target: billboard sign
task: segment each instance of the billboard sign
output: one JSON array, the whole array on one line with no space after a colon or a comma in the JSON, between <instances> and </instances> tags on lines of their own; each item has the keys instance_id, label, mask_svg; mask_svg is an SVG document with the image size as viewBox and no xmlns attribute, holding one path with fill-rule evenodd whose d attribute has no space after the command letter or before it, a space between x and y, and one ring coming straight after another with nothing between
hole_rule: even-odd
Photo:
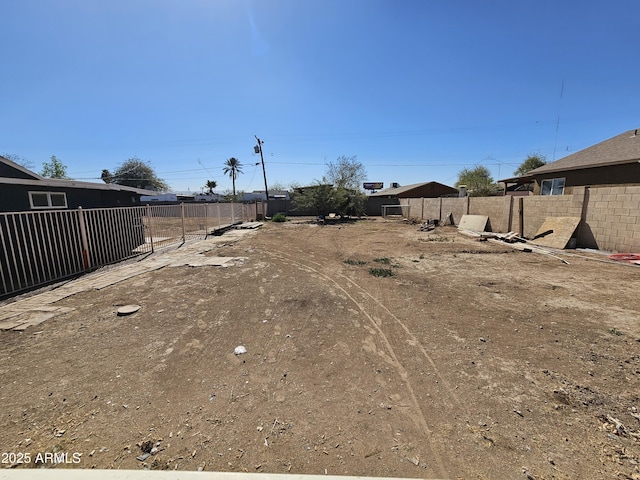
<instances>
[{"instance_id":1,"label":"billboard sign","mask_svg":"<svg viewBox=\"0 0 640 480\"><path fill-rule=\"evenodd\" d=\"M383 182L366 182L364 183L363 184L363 188L366 190L379 190L383 188Z\"/></svg>"}]
</instances>

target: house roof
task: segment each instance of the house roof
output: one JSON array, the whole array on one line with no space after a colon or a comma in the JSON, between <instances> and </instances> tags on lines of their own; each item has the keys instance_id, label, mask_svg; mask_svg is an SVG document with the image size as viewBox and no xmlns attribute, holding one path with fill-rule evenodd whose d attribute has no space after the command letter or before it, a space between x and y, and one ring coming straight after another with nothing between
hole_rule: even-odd
<instances>
[{"instance_id":1,"label":"house roof","mask_svg":"<svg viewBox=\"0 0 640 480\"><path fill-rule=\"evenodd\" d=\"M379 197L396 196L405 193L414 189L428 185L439 185L443 187L453 188L443 184L441 184L438 182L430 181L432 182L424 182L402 186L394 188L387 188L371 194L368 196L373 197Z\"/></svg>"},{"instance_id":2,"label":"house roof","mask_svg":"<svg viewBox=\"0 0 640 480\"><path fill-rule=\"evenodd\" d=\"M39 175L9 160L4 157L0 156L0 162L30 178L17 178L4 176L0 176L0 184L4 184L66 188L91 189L97 190L126 191L142 195L156 195L158 192L150 190L142 189L115 184L97 183L63 179L46 178Z\"/></svg>"},{"instance_id":3,"label":"house roof","mask_svg":"<svg viewBox=\"0 0 640 480\"><path fill-rule=\"evenodd\" d=\"M640 129L628 131L551 163L542 166L529 172L525 175L501 180L501 182L513 183L519 180L531 180L536 176L559 172L625 164L640 162Z\"/></svg>"}]
</instances>

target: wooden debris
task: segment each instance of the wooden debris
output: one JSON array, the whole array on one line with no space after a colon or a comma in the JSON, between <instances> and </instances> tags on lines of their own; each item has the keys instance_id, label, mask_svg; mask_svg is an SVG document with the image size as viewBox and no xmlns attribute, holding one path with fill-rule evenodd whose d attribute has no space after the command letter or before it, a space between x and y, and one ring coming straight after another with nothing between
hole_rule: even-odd
<instances>
[{"instance_id":1,"label":"wooden debris","mask_svg":"<svg viewBox=\"0 0 640 480\"><path fill-rule=\"evenodd\" d=\"M464 235L476 238L490 241L494 243L501 244L507 243L513 248L524 252L531 253L531 252L550 256L559 260L563 263L568 265L569 262L554 254L555 253L532 243L528 240L519 236L514 232L509 232L505 234L492 232L483 232L465 229L459 229L458 232Z\"/></svg>"},{"instance_id":2,"label":"wooden debris","mask_svg":"<svg viewBox=\"0 0 640 480\"><path fill-rule=\"evenodd\" d=\"M547 217L536 234L533 241L539 245L554 248L562 249L566 248L580 222L580 217Z\"/></svg>"}]
</instances>

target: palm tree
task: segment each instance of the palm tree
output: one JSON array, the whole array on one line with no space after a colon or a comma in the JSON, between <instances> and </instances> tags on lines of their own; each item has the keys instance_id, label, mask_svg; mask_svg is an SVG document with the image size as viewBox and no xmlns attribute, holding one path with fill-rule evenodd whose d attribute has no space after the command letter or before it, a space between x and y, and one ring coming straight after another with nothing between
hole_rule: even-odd
<instances>
[{"instance_id":1,"label":"palm tree","mask_svg":"<svg viewBox=\"0 0 640 480\"><path fill-rule=\"evenodd\" d=\"M207 180L205 187L207 189L207 193L210 195L213 195L213 191L217 186L217 182L214 180Z\"/></svg>"},{"instance_id":2,"label":"palm tree","mask_svg":"<svg viewBox=\"0 0 640 480\"><path fill-rule=\"evenodd\" d=\"M235 181L238 175L238 174L242 173L242 165L236 157L231 157L225 161L225 166L223 169L223 173L229 176L232 180L233 189L233 193L234 201L236 196Z\"/></svg>"}]
</instances>

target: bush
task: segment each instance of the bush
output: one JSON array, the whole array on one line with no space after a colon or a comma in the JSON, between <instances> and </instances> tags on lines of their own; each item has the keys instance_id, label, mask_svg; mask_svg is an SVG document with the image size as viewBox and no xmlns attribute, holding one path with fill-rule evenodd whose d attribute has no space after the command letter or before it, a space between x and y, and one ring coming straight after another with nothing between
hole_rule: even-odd
<instances>
[{"instance_id":1,"label":"bush","mask_svg":"<svg viewBox=\"0 0 640 480\"><path fill-rule=\"evenodd\" d=\"M348 258L349 259L344 260L344 263L351 265L364 265L367 263L366 261Z\"/></svg>"},{"instance_id":2,"label":"bush","mask_svg":"<svg viewBox=\"0 0 640 480\"><path fill-rule=\"evenodd\" d=\"M285 222L286 220L286 215L282 213L277 213L270 219L274 222Z\"/></svg>"},{"instance_id":3,"label":"bush","mask_svg":"<svg viewBox=\"0 0 640 480\"><path fill-rule=\"evenodd\" d=\"M370 268L369 271L370 274L377 277L387 277L392 276L395 274L391 269L381 268Z\"/></svg>"},{"instance_id":4,"label":"bush","mask_svg":"<svg viewBox=\"0 0 640 480\"><path fill-rule=\"evenodd\" d=\"M379 258L375 258L374 261L375 262L381 263L386 265L390 265L391 264L391 260L387 257L383 257Z\"/></svg>"}]
</instances>

